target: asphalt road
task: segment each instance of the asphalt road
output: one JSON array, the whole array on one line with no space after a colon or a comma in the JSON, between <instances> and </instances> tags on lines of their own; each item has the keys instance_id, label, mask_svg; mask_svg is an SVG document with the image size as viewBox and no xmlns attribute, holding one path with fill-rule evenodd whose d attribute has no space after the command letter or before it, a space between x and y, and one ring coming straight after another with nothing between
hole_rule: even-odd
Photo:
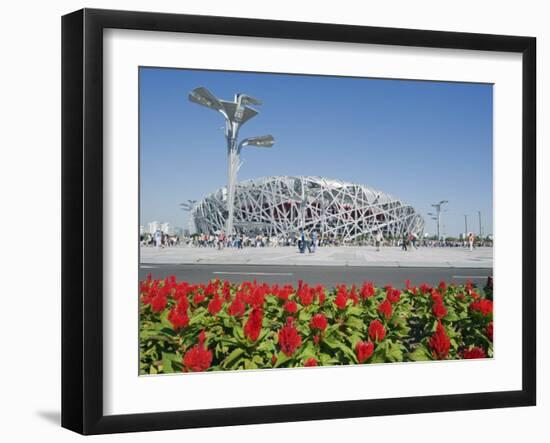
<instances>
[{"instance_id":1,"label":"asphalt road","mask_svg":"<svg viewBox=\"0 0 550 443\"><path fill-rule=\"evenodd\" d=\"M145 279L150 272L154 279L164 278L169 275L175 275L177 279L197 283L206 282L216 277L236 283L255 279L260 282L275 283L297 283L299 279L311 284L322 284L329 287L339 284L361 284L365 281L371 281L378 285L391 284L396 287L403 287L406 279L410 279L413 285L424 283L435 285L443 280L449 283L463 284L470 280L480 286L484 286L488 276L492 275L492 268L452 268L402 267L384 267L304 266L258 265L167 264L149 264L143 263L140 267L139 274L140 280Z\"/></svg>"}]
</instances>

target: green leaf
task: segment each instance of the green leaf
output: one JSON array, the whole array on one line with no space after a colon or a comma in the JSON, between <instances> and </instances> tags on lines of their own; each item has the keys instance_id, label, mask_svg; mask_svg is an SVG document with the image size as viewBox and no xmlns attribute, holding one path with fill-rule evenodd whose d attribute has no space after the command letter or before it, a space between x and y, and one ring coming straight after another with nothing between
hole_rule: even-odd
<instances>
[{"instance_id":1,"label":"green leaf","mask_svg":"<svg viewBox=\"0 0 550 443\"><path fill-rule=\"evenodd\" d=\"M242 348L236 348L226 357L222 364L223 367L226 368L232 367L232 363L236 363L234 362L244 353L244 349Z\"/></svg>"},{"instance_id":2,"label":"green leaf","mask_svg":"<svg viewBox=\"0 0 550 443\"><path fill-rule=\"evenodd\" d=\"M291 357L286 356L282 351L280 351L277 357L277 360L274 366L276 368L286 363L290 360L291 360Z\"/></svg>"},{"instance_id":3,"label":"green leaf","mask_svg":"<svg viewBox=\"0 0 550 443\"><path fill-rule=\"evenodd\" d=\"M345 325L351 328L356 329L362 330L363 329L365 325L363 321L358 318L354 316L351 316L346 320Z\"/></svg>"},{"instance_id":4,"label":"green leaf","mask_svg":"<svg viewBox=\"0 0 550 443\"><path fill-rule=\"evenodd\" d=\"M411 360L414 361L425 361L432 360L432 357L425 347L417 347L413 352L409 353L407 357Z\"/></svg>"},{"instance_id":5,"label":"green leaf","mask_svg":"<svg viewBox=\"0 0 550 443\"><path fill-rule=\"evenodd\" d=\"M177 358L176 354L172 353L167 353L163 352L162 355L162 359L163 373L169 373L174 372L174 369L172 364L173 360L176 360Z\"/></svg>"}]
</instances>

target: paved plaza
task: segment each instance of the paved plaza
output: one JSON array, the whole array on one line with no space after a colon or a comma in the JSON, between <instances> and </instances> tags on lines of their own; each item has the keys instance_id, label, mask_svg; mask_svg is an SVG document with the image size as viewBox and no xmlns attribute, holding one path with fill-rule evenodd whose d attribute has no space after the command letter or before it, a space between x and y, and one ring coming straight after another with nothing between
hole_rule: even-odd
<instances>
[{"instance_id":1,"label":"paved plaza","mask_svg":"<svg viewBox=\"0 0 550 443\"><path fill-rule=\"evenodd\" d=\"M385 247L378 251L373 247L348 246L350 247L329 247L317 248L316 252L300 254L296 248L290 247L271 247L247 248L239 250L231 248L220 250L212 248L184 247L161 248L149 247L141 247L141 264L200 264L294 266L349 266L372 267L461 268L493 268L493 249L488 247L477 248L471 251L465 248L421 248L404 251L397 247Z\"/></svg>"}]
</instances>

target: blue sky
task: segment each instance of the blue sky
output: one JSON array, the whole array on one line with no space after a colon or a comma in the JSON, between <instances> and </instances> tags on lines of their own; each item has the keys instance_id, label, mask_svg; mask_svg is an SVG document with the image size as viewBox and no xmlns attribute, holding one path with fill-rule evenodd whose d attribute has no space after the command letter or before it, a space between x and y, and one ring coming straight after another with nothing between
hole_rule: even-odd
<instances>
[{"instance_id":1,"label":"blue sky","mask_svg":"<svg viewBox=\"0 0 550 443\"><path fill-rule=\"evenodd\" d=\"M477 210L482 212L483 233L492 233L493 85L480 84L232 72L150 68L140 68L140 143L141 225L154 220L169 222L176 226L187 226L187 213L179 209L179 203L191 199L199 199L226 183L226 150L223 131L223 117L218 113L187 101L188 91L203 85L221 99L232 100L234 92L243 92L263 100L263 105L256 107L261 113L241 127L240 138L272 133L276 141L272 149L244 149L241 158L244 164L239 172L239 180L268 175L319 175L367 185L412 204L426 219L426 232L435 233L435 224L425 213L432 211L430 204L444 199L450 201L442 215L444 235L457 235L464 230L464 214L468 214L468 230L479 231Z\"/></svg>"}]
</instances>

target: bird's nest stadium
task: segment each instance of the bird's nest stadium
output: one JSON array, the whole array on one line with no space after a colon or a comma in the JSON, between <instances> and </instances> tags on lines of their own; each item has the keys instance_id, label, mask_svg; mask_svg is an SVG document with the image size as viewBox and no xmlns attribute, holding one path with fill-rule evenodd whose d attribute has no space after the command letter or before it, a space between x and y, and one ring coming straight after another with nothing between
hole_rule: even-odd
<instances>
[{"instance_id":1,"label":"bird's nest stadium","mask_svg":"<svg viewBox=\"0 0 550 443\"><path fill-rule=\"evenodd\" d=\"M409 233L421 237L424 229L424 220L412 207L388 195L365 186L322 177L300 176L270 176L241 182L236 185L234 205L234 230L248 236L260 234L285 238L296 236L302 228L307 231L316 230L321 237L334 238L347 242L370 239L378 230L386 238L396 238ZM228 214L226 188L222 187L195 204L191 214L196 232L209 234L224 230Z\"/></svg>"}]
</instances>

